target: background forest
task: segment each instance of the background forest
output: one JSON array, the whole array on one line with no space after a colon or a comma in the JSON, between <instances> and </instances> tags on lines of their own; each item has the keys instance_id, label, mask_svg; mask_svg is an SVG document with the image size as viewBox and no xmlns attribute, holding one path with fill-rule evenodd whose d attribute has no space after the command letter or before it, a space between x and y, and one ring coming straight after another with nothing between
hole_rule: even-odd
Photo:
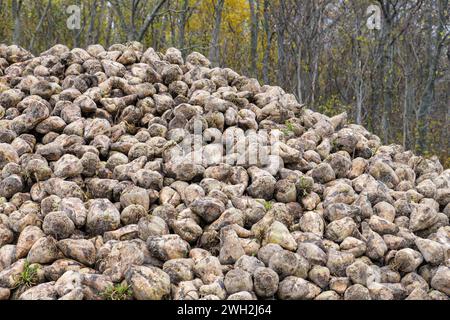
<instances>
[{"instance_id":1,"label":"background forest","mask_svg":"<svg viewBox=\"0 0 450 320\"><path fill-rule=\"evenodd\" d=\"M0 0L0 43L15 43L37 54L58 43L74 47L83 47L97 42L107 47L114 43L137 40L160 51L173 46L185 52L198 51L209 57L214 65L227 66L240 73L258 78L261 83L276 84L295 94L300 102L315 110L332 116L346 110L354 122L363 125L381 137L384 143L394 142L423 155L438 155L446 168L450 165L449 147L450 89L450 35L449 0L273 0L59 0ZM381 28L369 28L366 23L372 14L366 11L371 4L380 8ZM67 9L76 4L80 10L79 28L69 28L67 23L75 11Z\"/></svg>"}]
</instances>

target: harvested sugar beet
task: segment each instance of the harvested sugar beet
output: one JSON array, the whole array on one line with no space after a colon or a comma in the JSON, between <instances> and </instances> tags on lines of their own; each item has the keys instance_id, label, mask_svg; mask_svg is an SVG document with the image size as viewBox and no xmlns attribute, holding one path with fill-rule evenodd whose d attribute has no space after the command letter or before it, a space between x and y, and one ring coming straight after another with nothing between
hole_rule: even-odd
<instances>
[{"instance_id":1,"label":"harvested sugar beet","mask_svg":"<svg viewBox=\"0 0 450 320\"><path fill-rule=\"evenodd\" d=\"M136 42L104 47L100 45L71 49L59 44L35 57L21 47L0 45L0 300L9 299L305 299L328 300L423 299L448 300L450 293L450 169L445 170L436 157L419 157L397 145L382 146L379 138L361 126L348 123L346 113L330 117L308 109L280 87L265 85L225 68L211 68L209 60L195 51L185 57L174 47L161 54Z\"/></svg>"}]
</instances>

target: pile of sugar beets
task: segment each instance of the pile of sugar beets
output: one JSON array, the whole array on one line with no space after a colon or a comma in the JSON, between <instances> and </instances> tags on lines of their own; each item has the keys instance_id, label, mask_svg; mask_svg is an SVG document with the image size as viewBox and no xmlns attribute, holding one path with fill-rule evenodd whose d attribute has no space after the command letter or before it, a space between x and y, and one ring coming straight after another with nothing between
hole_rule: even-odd
<instances>
[{"instance_id":1,"label":"pile of sugar beets","mask_svg":"<svg viewBox=\"0 0 450 320\"><path fill-rule=\"evenodd\" d=\"M279 87L260 84L227 68L212 68L209 60L196 51L184 57L178 49L171 48L162 54L135 41L105 48L100 45L72 49L58 44L36 57L18 46L0 46L0 299L229 299L317 299L376 300L417 299L448 300L450 293L450 169L445 170L436 157L428 158L417 156L398 145L383 146L378 138L359 125L348 124L346 113L329 117L306 108Z\"/></svg>"}]
</instances>

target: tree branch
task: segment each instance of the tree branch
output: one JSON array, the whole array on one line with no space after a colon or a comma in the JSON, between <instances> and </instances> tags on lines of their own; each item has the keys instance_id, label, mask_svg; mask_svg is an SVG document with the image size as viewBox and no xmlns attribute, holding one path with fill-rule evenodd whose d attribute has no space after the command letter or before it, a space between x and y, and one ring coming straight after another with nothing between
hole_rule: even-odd
<instances>
[{"instance_id":1,"label":"tree branch","mask_svg":"<svg viewBox=\"0 0 450 320\"><path fill-rule=\"evenodd\" d=\"M38 24L34 32L31 40L29 46L29 50L31 51L33 47L36 35L40 29L47 14L51 5L51 0L49 0L40 19Z\"/></svg>"},{"instance_id":2,"label":"tree branch","mask_svg":"<svg viewBox=\"0 0 450 320\"><path fill-rule=\"evenodd\" d=\"M139 33L138 40L138 41L142 41L148 28L155 18L158 12L161 8L167 1L168 0L160 0L158 4L154 7L153 11L148 15L147 16L143 24Z\"/></svg>"}]
</instances>

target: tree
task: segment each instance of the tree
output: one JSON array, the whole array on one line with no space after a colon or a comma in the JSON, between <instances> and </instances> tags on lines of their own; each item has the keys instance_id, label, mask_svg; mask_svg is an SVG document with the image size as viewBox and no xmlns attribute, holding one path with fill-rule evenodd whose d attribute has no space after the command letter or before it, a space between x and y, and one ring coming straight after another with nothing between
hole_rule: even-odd
<instances>
[{"instance_id":1,"label":"tree","mask_svg":"<svg viewBox=\"0 0 450 320\"><path fill-rule=\"evenodd\" d=\"M33 48L34 43L36 34L38 33L42 26L43 22L47 15L51 6L51 0L48 0L47 4L42 15L36 28L31 39L29 47L29 49L30 51L32 47Z\"/></svg>"},{"instance_id":2,"label":"tree","mask_svg":"<svg viewBox=\"0 0 450 320\"><path fill-rule=\"evenodd\" d=\"M136 22L139 10L144 10L145 2L143 4L141 0L131 0L130 6L129 10L126 6L127 3L124 1L114 0L110 0L110 4L111 3L118 17L120 24L125 32L128 41L136 40L138 41L142 41L150 25L152 24L161 8L168 0L159 0L149 13L146 16L139 30ZM129 11L129 21L127 21L125 11Z\"/></svg>"},{"instance_id":3,"label":"tree","mask_svg":"<svg viewBox=\"0 0 450 320\"><path fill-rule=\"evenodd\" d=\"M259 15L259 0L249 0L250 9L251 17L251 25L250 48L251 46L250 53L250 58L251 64L250 73L252 77L257 77L257 66L258 54L257 50L258 42Z\"/></svg>"},{"instance_id":4,"label":"tree","mask_svg":"<svg viewBox=\"0 0 450 320\"><path fill-rule=\"evenodd\" d=\"M225 0L217 0L214 9L214 15L215 13L214 22L214 26L212 31L212 35L210 45L209 58L211 62L214 66L218 66L220 62L220 55L219 40L223 8L224 8Z\"/></svg>"},{"instance_id":5,"label":"tree","mask_svg":"<svg viewBox=\"0 0 450 320\"><path fill-rule=\"evenodd\" d=\"M21 45L21 27L22 29L21 22L21 10L23 2L23 0L12 0L12 14L14 22L13 43Z\"/></svg>"},{"instance_id":6,"label":"tree","mask_svg":"<svg viewBox=\"0 0 450 320\"><path fill-rule=\"evenodd\" d=\"M263 23L265 34L266 40L265 38L265 43L263 57L263 70L262 74L264 83L267 84L269 83L269 62L270 58L273 33L271 25L270 6L270 0L264 0L264 4L263 15L264 16Z\"/></svg>"},{"instance_id":7,"label":"tree","mask_svg":"<svg viewBox=\"0 0 450 320\"><path fill-rule=\"evenodd\" d=\"M426 152L426 142L429 125L429 114L434 105L435 87L438 66L442 51L450 33L449 22L449 15L448 11L449 5L449 0L436 0L428 2L427 17L427 27L426 27L428 38L426 50L427 54L427 68L428 72L425 87L421 97L417 115L418 129L417 147L420 152Z\"/></svg>"}]
</instances>

